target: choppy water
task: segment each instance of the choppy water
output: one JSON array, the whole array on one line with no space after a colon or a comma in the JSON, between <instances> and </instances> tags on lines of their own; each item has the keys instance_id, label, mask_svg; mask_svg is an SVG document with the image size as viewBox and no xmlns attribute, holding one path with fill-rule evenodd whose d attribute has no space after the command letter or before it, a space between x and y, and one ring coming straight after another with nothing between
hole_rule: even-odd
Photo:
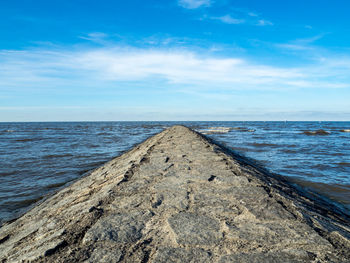
<instances>
[{"instance_id":1,"label":"choppy water","mask_svg":"<svg viewBox=\"0 0 350 263\"><path fill-rule=\"evenodd\" d=\"M136 144L174 124L183 124L202 132L231 148L235 151L254 159L271 171L291 178L304 186L314 189L341 204L350 211L350 132L341 132L350 129L350 122L73 122L49 123L0 123L0 222L9 219L23 212L44 196L55 191L67 183L80 177L87 171L96 167L127 150ZM330 133L325 135L306 135L303 131L315 131L321 129Z\"/></svg>"}]
</instances>

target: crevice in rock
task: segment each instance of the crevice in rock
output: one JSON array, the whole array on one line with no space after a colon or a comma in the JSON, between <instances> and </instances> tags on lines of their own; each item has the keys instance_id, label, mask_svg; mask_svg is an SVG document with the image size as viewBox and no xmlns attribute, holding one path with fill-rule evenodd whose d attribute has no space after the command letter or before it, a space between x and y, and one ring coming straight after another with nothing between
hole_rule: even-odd
<instances>
[{"instance_id":1,"label":"crevice in rock","mask_svg":"<svg viewBox=\"0 0 350 263\"><path fill-rule=\"evenodd\" d=\"M140 161L139 163L141 164L149 162L149 158L145 156L143 156Z\"/></svg>"},{"instance_id":2,"label":"crevice in rock","mask_svg":"<svg viewBox=\"0 0 350 263\"><path fill-rule=\"evenodd\" d=\"M37 234L38 230L37 228L36 230L32 232L25 236L15 243L15 246L18 246L28 241L29 240L30 240Z\"/></svg>"},{"instance_id":3,"label":"crevice in rock","mask_svg":"<svg viewBox=\"0 0 350 263\"><path fill-rule=\"evenodd\" d=\"M190 210L191 206L192 208L193 200L193 189L190 185L187 190L186 196L187 202L187 204L185 208L186 211Z\"/></svg>"},{"instance_id":4,"label":"crevice in rock","mask_svg":"<svg viewBox=\"0 0 350 263\"><path fill-rule=\"evenodd\" d=\"M123 179L116 185L118 186L123 183L128 182L132 177L134 173L133 169L137 166L134 165L134 163L126 172L124 175Z\"/></svg>"},{"instance_id":5,"label":"crevice in rock","mask_svg":"<svg viewBox=\"0 0 350 263\"><path fill-rule=\"evenodd\" d=\"M157 198L156 203L155 201L152 205L152 208L157 208L161 205L163 201L163 197L161 196Z\"/></svg>"},{"instance_id":6,"label":"crevice in rock","mask_svg":"<svg viewBox=\"0 0 350 263\"><path fill-rule=\"evenodd\" d=\"M98 208L94 206L92 206L89 210L89 212L97 211L101 213L103 213L104 210L102 208Z\"/></svg>"},{"instance_id":7,"label":"crevice in rock","mask_svg":"<svg viewBox=\"0 0 350 263\"><path fill-rule=\"evenodd\" d=\"M67 246L68 244L66 240L64 240L62 241L53 248L49 249L46 252L45 250L44 256L49 256L54 254L61 249Z\"/></svg>"},{"instance_id":8,"label":"crevice in rock","mask_svg":"<svg viewBox=\"0 0 350 263\"><path fill-rule=\"evenodd\" d=\"M141 263L145 263L149 262L151 250L143 250L144 254L143 259L142 257Z\"/></svg>"},{"instance_id":9,"label":"crevice in rock","mask_svg":"<svg viewBox=\"0 0 350 263\"><path fill-rule=\"evenodd\" d=\"M268 187L264 185L260 185L257 187L260 187L264 189L270 198L273 198L273 196L271 192L271 189Z\"/></svg>"},{"instance_id":10,"label":"crevice in rock","mask_svg":"<svg viewBox=\"0 0 350 263\"><path fill-rule=\"evenodd\" d=\"M7 241L10 237L9 233L8 235L7 235L4 237L0 239L0 244L1 244Z\"/></svg>"},{"instance_id":11,"label":"crevice in rock","mask_svg":"<svg viewBox=\"0 0 350 263\"><path fill-rule=\"evenodd\" d=\"M124 251L119 261L120 262L122 262L125 257L128 258L128 257L134 255L137 250L141 249L143 256L140 262L142 263L146 263L149 262L150 256L152 251L148 246L153 240L153 238L151 237L142 241L140 239L140 242L138 243L130 250L128 252Z\"/></svg>"},{"instance_id":12,"label":"crevice in rock","mask_svg":"<svg viewBox=\"0 0 350 263\"><path fill-rule=\"evenodd\" d=\"M118 262L122 262L124 259L126 255L125 247L122 251L120 258Z\"/></svg>"},{"instance_id":13,"label":"crevice in rock","mask_svg":"<svg viewBox=\"0 0 350 263\"><path fill-rule=\"evenodd\" d=\"M209 179L208 177L208 181L211 182L217 177L213 175L211 175Z\"/></svg>"},{"instance_id":14,"label":"crevice in rock","mask_svg":"<svg viewBox=\"0 0 350 263\"><path fill-rule=\"evenodd\" d=\"M173 164L172 162L169 166L164 169L164 171L166 171L175 165Z\"/></svg>"},{"instance_id":15,"label":"crevice in rock","mask_svg":"<svg viewBox=\"0 0 350 263\"><path fill-rule=\"evenodd\" d=\"M145 263L149 262L150 256L150 255L152 251L151 249L147 249L147 247L153 240L154 239L150 238L148 239L147 239L142 242L139 247L141 247L144 254L143 259L142 257L141 263Z\"/></svg>"},{"instance_id":16,"label":"crevice in rock","mask_svg":"<svg viewBox=\"0 0 350 263\"><path fill-rule=\"evenodd\" d=\"M276 202L279 204L287 211L296 219L298 219L297 215L295 215L293 211L288 207L285 205L283 201L276 199Z\"/></svg>"}]
</instances>

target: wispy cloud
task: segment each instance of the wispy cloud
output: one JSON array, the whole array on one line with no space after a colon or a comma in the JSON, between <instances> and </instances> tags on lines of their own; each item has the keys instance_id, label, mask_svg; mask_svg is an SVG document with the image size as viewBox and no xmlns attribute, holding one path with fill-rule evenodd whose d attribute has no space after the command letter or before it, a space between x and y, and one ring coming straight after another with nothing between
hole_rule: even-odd
<instances>
[{"instance_id":1,"label":"wispy cloud","mask_svg":"<svg viewBox=\"0 0 350 263\"><path fill-rule=\"evenodd\" d=\"M82 39L90 41L97 43L102 44L106 43L106 38L109 36L105 33L101 32L94 32L84 35L78 37L81 39Z\"/></svg>"},{"instance_id":2,"label":"wispy cloud","mask_svg":"<svg viewBox=\"0 0 350 263\"><path fill-rule=\"evenodd\" d=\"M93 32L91 33L90 33L85 36L80 36L80 38L88 40L96 40L105 39L107 36L107 34L100 32Z\"/></svg>"},{"instance_id":3,"label":"wispy cloud","mask_svg":"<svg viewBox=\"0 0 350 263\"><path fill-rule=\"evenodd\" d=\"M316 48L315 47L311 45L318 40L323 38L323 37L328 34L320 34L315 36L307 38L296 39L287 43L280 44L276 44L276 47L289 50L298 51L302 51L313 50Z\"/></svg>"},{"instance_id":4,"label":"wispy cloud","mask_svg":"<svg viewBox=\"0 0 350 263\"><path fill-rule=\"evenodd\" d=\"M240 24L245 23L245 20L243 19L239 19L235 18L228 14L229 15L226 15L218 17L211 17L211 19L216 20L218 20L224 23L229 24Z\"/></svg>"},{"instance_id":5,"label":"wispy cloud","mask_svg":"<svg viewBox=\"0 0 350 263\"><path fill-rule=\"evenodd\" d=\"M257 25L260 26L272 26L273 24L273 23L267 20L261 19L260 18L257 22Z\"/></svg>"},{"instance_id":6,"label":"wispy cloud","mask_svg":"<svg viewBox=\"0 0 350 263\"><path fill-rule=\"evenodd\" d=\"M165 89L169 88L180 91L185 88L192 90L201 90L202 92L240 90L281 90L307 88L342 88L349 87L350 79L347 73L350 69L350 58L334 59L326 59L308 66L287 68L256 63L245 59L232 57L217 57L211 54L201 55L194 51L189 51L154 49L139 49L131 47L115 47L72 51L66 50L52 51L42 50L8 51L4 50L0 52L0 86L2 90L33 90L42 88L55 90L67 87L90 87L97 88L102 85L110 88L119 86L128 83L143 83L149 85L153 83L161 84Z\"/></svg>"},{"instance_id":7,"label":"wispy cloud","mask_svg":"<svg viewBox=\"0 0 350 263\"><path fill-rule=\"evenodd\" d=\"M246 24L260 26L272 26L273 24L270 20L262 19L258 13L246 10L246 9L237 8L229 7L233 12L227 14L221 15L214 15L210 14L211 12L206 13L199 19L203 21L208 19L221 21L222 23L235 25L240 24ZM178 3L181 7L189 9L196 9L202 7L209 7L213 4L213 0L178 0Z\"/></svg>"},{"instance_id":8,"label":"wispy cloud","mask_svg":"<svg viewBox=\"0 0 350 263\"><path fill-rule=\"evenodd\" d=\"M228 14L216 16L211 16L207 15L203 16L202 20L206 19L217 20L223 23L228 24L238 25L239 24L244 24L254 26L271 26L274 24L270 21L265 19L263 19L257 14L252 12L244 11L237 9L236 11Z\"/></svg>"},{"instance_id":9,"label":"wispy cloud","mask_svg":"<svg viewBox=\"0 0 350 263\"><path fill-rule=\"evenodd\" d=\"M194 9L202 7L209 7L211 4L211 0L179 0L178 3L181 7L188 9Z\"/></svg>"},{"instance_id":10,"label":"wispy cloud","mask_svg":"<svg viewBox=\"0 0 350 263\"><path fill-rule=\"evenodd\" d=\"M258 17L258 14L257 14L253 12L248 12L248 15L252 17Z\"/></svg>"}]
</instances>

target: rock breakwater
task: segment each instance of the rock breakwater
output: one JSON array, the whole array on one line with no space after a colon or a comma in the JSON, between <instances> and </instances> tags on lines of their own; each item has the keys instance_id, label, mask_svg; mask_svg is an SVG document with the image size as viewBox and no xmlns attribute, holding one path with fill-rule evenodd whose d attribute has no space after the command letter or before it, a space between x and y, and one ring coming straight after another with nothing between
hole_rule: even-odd
<instances>
[{"instance_id":1,"label":"rock breakwater","mask_svg":"<svg viewBox=\"0 0 350 263\"><path fill-rule=\"evenodd\" d=\"M60 191L13 222L5 224L0 230L0 262L217 262L346 262L350 257L350 219L327 203L311 199L299 193L281 178L269 175L195 132L183 126L174 126L147 140L121 156L96 169L86 176Z\"/></svg>"}]
</instances>

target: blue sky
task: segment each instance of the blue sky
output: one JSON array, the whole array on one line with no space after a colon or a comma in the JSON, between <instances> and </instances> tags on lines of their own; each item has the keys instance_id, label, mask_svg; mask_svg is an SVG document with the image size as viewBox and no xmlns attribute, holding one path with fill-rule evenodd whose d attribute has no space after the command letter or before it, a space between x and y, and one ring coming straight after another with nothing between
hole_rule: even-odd
<instances>
[{"instance_id":1,"label":"blue sky","mask_svg":"<svg viewBox=\"0 0 350 263\"><path fill-rule=\"evenodd\" d=\"M204 0L124 1L54 0L46 1L13 0L0 2L0 121L55 121L96 120L350 120L350 21L348 17L350 2L337 0L330 1L318 0L298 1L262 0Z\"/></svg>"}]
</instances>

